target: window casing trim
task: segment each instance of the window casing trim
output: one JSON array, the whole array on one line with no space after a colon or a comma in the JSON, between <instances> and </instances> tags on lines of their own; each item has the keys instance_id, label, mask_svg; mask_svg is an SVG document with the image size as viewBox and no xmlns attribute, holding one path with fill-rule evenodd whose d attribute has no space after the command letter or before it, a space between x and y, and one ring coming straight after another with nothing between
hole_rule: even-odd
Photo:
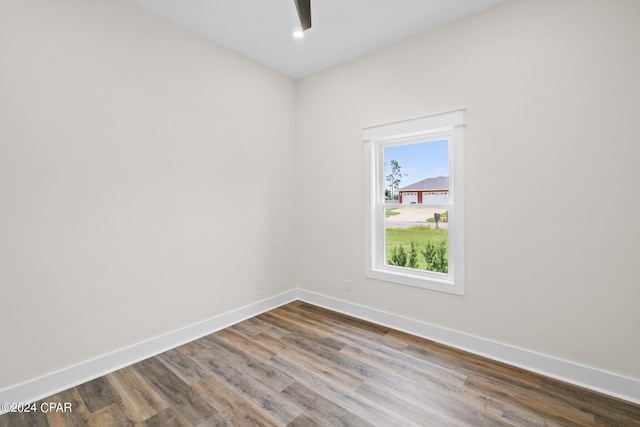
<instances>
[{"instance_id":1,"label":"window casing trim","mask_svg":"<svg viewBox=\"0 0 640 427\"><path fill-rule=\"evenodd\" d=\"M464 111L462 109L371 127L364 129L365 167L365 233L366 277L460 295L464 295L464 200L463 145ZM384 147L422 142L436 141L444 139L448 140L449 156L449 203L427 203L423 207L446 207L449 211L448 224L449 258L449 273L440 273L387 265L384 258L384 209L403 206L398 203L384 203L384 164L383 153Z\"/></svg>"}]
</instances>

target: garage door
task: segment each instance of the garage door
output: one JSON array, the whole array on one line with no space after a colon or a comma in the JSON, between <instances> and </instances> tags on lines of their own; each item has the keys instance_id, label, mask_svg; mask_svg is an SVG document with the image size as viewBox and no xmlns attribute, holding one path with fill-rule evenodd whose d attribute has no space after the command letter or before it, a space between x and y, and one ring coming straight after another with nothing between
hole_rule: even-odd
<instances>
[{"instance_id":1,"label":"garage door","mask_svg":"<svg viewBox=\"0 0 640 427\"><path fill-rule=\"evenodd\" d=\"M448 203L448 192L423 192L422 195L422 203Z\"/></svg>"},{"instance_id":2,"label":"garage door","mask_svg":"<svg viewBox=\"0 0 640 427\"><path fill-rule=\"evenodd\" d=\"M402 193L402 204L406 204L417 203L417 199L418 197L417 192L405 192L407 193Z\"/></svg>"}]
</instances>

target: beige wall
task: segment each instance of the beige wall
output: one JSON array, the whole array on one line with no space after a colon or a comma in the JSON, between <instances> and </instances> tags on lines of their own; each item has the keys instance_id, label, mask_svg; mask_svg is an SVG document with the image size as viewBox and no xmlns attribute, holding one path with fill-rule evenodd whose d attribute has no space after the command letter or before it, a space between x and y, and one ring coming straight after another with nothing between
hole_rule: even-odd
<instances>
[{"instance_id":1,"label":"beige wall","mask_svg":"<svg viewBox=\"0 0 640 427\"><path fill-rule=\"evenodd\" d=\"M293 179L295 82L120 1L47 0L33 1L10 0L0 2L0 271L0 389L86 360L290 289L294 283L291 265L292 213L282 207L290 201ZM263 290L256 291L255 278L263 276Z\"/></svg>"},{"instance_id":2,"label":"beige wall","mask_svg":"<svg viewBox=\"0 0 640 427\"><path fill-rule=\"evenodd\" d=\"M638 194L640 151L635 123L640 115L640 25L640 1L533 0L512 2L298 82L298 188L297 213L297 283L301 288L634 378L640 379L640 342L638 338L640 286L638 263L640 256L640 201ZM466 255L467 295L462 297L364 279L363 195L363 127L461 107L466 107ZM345 279L353 279L354 292L345 291Z\"/></svg>"}]
</instances>

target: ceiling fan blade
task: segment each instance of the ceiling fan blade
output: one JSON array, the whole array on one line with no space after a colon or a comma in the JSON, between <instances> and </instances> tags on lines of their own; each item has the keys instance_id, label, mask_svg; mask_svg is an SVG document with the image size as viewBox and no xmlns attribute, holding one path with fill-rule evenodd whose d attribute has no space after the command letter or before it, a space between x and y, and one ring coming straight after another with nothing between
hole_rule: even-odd
<instances>
[{"instance_id":1,"label":"ceiling fan blade","mask_svg":"<svg viewBox=\"0 0 640 427\"><path fill-rule=\"evenodd\" d=\"M303 31L311 28L311 15L310 0L294 0L295 2L302 29Z\"/></svg>"}]
</instances>

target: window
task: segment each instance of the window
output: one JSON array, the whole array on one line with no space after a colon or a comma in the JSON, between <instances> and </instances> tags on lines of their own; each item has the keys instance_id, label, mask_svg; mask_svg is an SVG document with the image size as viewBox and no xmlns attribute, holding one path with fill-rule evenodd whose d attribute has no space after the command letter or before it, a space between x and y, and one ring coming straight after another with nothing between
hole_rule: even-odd
<instances>
[{"instance_id":1,"label":"window","mask_svg":"<svg viewBox=\"0 0 640 427\"><path fill-rule=\"evenodd\" d=\"M365 148L366 248L366 275L372 278L456 294L464 295L463 141L464 110L456 110L364 129Z\"/></svg>"}]
</instances>

